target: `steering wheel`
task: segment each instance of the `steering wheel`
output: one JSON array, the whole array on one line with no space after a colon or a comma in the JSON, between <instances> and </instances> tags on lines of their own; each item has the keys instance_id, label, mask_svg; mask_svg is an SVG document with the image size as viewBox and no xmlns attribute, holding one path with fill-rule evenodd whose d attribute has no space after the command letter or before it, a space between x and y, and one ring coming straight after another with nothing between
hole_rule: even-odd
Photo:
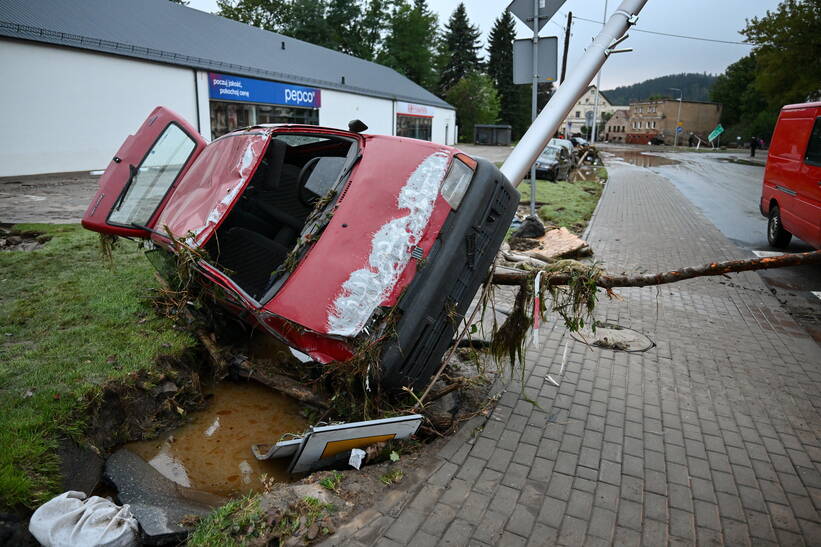
<instances>
[{"instance_id":1,"label":"steering wheel","mask_svg":"<svg viewBox=\"0 0 821 547\"><path fill-rule=\"evenodd\" d=\"M308 190L306 192L305 185L309 177L318 163L322 158L322 156L318 156L310 159L304 165L300 171L298 178L298 184L299 198L301 202L306 205L311 205L310 202L314 194Z\"/></svg>"}]
</instances>

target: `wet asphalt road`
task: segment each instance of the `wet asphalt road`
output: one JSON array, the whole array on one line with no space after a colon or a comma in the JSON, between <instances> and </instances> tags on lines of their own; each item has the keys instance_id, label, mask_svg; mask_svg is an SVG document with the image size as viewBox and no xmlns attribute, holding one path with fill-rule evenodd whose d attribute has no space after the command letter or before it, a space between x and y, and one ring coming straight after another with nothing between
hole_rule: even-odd
<instances>
[{"instance_id":1,"label":"wet asphalt road","mask_svg":"<svg viewBox=\"0 0 821 547\"><path fill-rule=\"evenodd\" d=\"M638 163L670 180L688 199L691 203L727 237L754 256L754 251L773 252L766 239L766 218L760 214L758 207L764 170L763 166L742 165L727 160L734 155L726 153L675 153L653 152L653 156L638 151L607 147L608 152L631 163ZM804 266L758 272L777 297L797 322L805 328L821 344L821 299L812 292L821 290L821 266ZM786 252L804 252L813 250L808 244L794 237ZM763 161L767 156L759 153L757 159ZM651 160L652 156L659 157L661 161Z\"/></svg>"}]
</instances>

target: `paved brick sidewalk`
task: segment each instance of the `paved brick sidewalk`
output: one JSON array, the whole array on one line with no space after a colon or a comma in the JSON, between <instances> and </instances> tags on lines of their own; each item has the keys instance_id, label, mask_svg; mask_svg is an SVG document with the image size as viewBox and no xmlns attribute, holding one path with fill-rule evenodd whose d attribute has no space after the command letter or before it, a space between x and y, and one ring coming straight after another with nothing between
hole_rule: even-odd
<instances>
[{"instance_id":1,"label":"paved brick sidewalk","mask_svg":"<svg viewBox=\"0 0 821 547\"><path fill-rule=\"evenodd\" d=\"M821 349L785 314L755 273L746 273L727 278L698 279L661 287L618 290L622 301L600 302L598 318L636 329L655 339L657 346L646 353L628 353L588 347L567 336L554 322L541 351L528 353L525 395L539 402L538 408L524 400L515 382L503 396L488 422L471 422L440 451L434 472L419 485L363 514L327 544L366 545L636 545L693 544L706 545L821 544ZM744 256L666 180L642 168L614 165L589 238L596 255L611 271L655 271ZM565 350L568 358L564 375L557 377ZM543 379L549 373L561 381L558 388Z\"/></svg>"}]
</instances>

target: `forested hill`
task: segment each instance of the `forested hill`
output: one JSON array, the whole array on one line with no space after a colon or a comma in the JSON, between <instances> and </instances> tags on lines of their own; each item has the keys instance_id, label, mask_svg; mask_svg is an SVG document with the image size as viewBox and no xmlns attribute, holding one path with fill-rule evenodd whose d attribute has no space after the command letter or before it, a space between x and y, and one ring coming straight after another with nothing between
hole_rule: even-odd
<instances>
[{"instance_id":1,"label":"forested hill","mask_svg":"<svg viewBox=\"0 0 821 547\"><path fill-rule=\"evenodd\" d=\"M610 90L602 90L608 100L615 105L627 105L631 102L642 101L658 96L678 98L679 93L669 88L677 88L682 90L684 100L709 101L709 92L717 76L708 74L690 73L683 73L664 76L647 80L627 86L623 86Z\"/></svg>"}]
</instances>

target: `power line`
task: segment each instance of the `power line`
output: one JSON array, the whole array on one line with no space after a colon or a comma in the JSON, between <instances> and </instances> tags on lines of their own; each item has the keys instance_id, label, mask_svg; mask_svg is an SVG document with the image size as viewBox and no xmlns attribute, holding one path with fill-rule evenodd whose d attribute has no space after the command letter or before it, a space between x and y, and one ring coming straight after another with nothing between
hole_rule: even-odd
<instances>
[{"instance_id":1,"label":"power line","mask_svg":"<svg viewBox=\"0 0 821 547\"><path fill-rule=\"evenodd\" d=\"M650 34L672 37L709 42L738 45L755 46L753 44L746 42L722 40L700 37L668 33L641 29L634 27L630 31L640 32ZM602 21L580 17L574 15L574 18L582 21L594 23L601 25Z\"/></svg>"}]
</instances>

